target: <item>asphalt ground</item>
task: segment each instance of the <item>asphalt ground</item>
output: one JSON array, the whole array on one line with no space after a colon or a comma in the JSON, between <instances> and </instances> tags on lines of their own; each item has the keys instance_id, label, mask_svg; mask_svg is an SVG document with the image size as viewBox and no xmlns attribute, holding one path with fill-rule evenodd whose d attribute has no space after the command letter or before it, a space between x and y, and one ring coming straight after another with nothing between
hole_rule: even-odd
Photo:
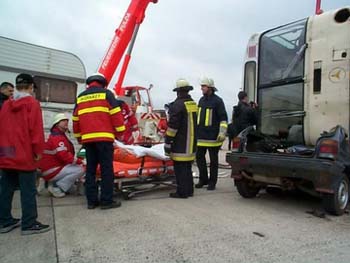
<instances>
[{"instance_id":1,"label":"asphalt ground","mask_svg":"<svg viewBox=\"0 0 350 263\"><path fill-rule=\"evenodd\" d=\"M0 263L17 262L47 263L54 262L89 262L93 263L106 262L288 262L350 262L350 218L349 213L339 217L327 215L323 219L309 213L313 211L319 211L321 204L320 200L309 196L278 192L270 193L263 191L255 199L243 199L237 192L229 175L231 170L220 168L219 179L216 191L208 191L204 188L195 190L194 197L186 199L172 199L167 196L173 188L165 186L153 191L137 195L130 200L124 200L120 208L108 210L87 210L84 196L69 195L61 199L56 199L44 194L38 197L39 221L50 224L53 228L49 232L37 235L21 236L20 230L16 229L9 233L0 235ZM13 204L14 216L20 217L20 204L17 192ZM220 151L221 167L225 168L225 151Z\"/></svg>"}]
</instances>

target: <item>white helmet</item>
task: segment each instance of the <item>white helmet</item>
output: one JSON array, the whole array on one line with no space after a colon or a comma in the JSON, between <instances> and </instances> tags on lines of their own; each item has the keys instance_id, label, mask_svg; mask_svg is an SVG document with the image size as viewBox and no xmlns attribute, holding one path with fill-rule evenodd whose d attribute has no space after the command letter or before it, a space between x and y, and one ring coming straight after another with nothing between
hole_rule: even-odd
<instances>
[{"instance_id":1,"label":"white helmet","mask_svg":"<svg viewBox=\"0 0 350 263\"><path fill-rule=\"evenodd\" d=\"M52 122L51 129L58 123L63 120L69 120L69 118L63 113L59 113L57 114L53 117Z\"/></svg>"},{"instance_id":2,"label":"white helmet","mask_svg":"<svg viewBox=\"0 0 350 263\"><path fill-rule=\"evenodd\" d=\"M214 80L210 78L206 77L205 77L201 79L200 84L202 86L206 86L211 88L215 91L217 91L216 87L215 86Z\"/></svg>"},{"instance_id":3,"label":"white helmet","mask_svg":"<svg viewBox=\"0 0 350 263\"><path fill-rule=\"evenodd\" d=\"M182 90L187 91L193 90L193 88L186 79L181 78L176 81L176 87L172 90L174 91L178 91Z\"/></svg>"}]
</instances>

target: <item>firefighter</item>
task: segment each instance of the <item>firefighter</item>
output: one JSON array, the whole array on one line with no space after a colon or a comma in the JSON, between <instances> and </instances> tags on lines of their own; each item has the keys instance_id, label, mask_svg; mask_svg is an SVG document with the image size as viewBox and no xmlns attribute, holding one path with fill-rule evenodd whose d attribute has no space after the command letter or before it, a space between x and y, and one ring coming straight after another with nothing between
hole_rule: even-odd
<instances>
[{"instance_id":1,"label":"firefighter","mask_svg":"<svg viewBox=\"0 0 350 263\"><path fill-rule=\"evenodd\" d=\"M227 114L223 100L215 94L217 90L212 79L206 78L202 79L200 84L203 96L200 99L198 105L198 135L196 160L199 171L199 180L195 187L200 189L207 184L207 190L215 190L217 181L218 171L218 158L219 150L226 137L227 125ZM210 163L210 177L208 178L207 165L205 156L207 150L209 151Z\"/></svg>"},{"instance_id":2,"label":"firefighter","mask_svg":"<svg viewBox=\"0 0 350 263\"><path fill-rule=\"evenodd\" d=\"M104 76L100 73L96 73L87 78L86 82L87 86L86 90L78 95L73 115L73 129L74 135L78 140L85 147L87 163L85 184L88 209L93 209L99 206L103 209L115 208L121 206L120 200L113 201L113 187L114 183L113 160L113 147L114 139L122 140L125 129L124 121L121 109L121 102L115 98L112 92L106 88L108 83ZM98 187L95 176L98 164L100 165L101 175L101 194L98 199Z\"/></svg>"},{"instance_id":3,"label":"firefighter","mask_svg":"<svg viewBox=\"0 0 350 263\"><path fill-rule=\"evenodd\" d=\"M72 143L66 135L68 128L68 117L62 113L58 113L53 118L49 137L45 145L44 154L39 166L42 173L43 179L49 183L48 191L56 198L64 197L66 193L72 186L84 173L84 171L82 159L75 157L74 147Z\"/></svg>"},{"instance_id":4,"label":"firefighter","mask_svg":"<svg viewBox=\"0 0 350 263\"><path fill-rule=\"evenodd\" d=\"M177 188L176 192L170 194L170 198L186 198L193 195L193 186L192 163L195 158L196 147L197 129L196 121L197 117L197 105L188 93L194 88L184 79L179 79L176 83L176 87L172 90L178 93L175 101L170 104L168 127L166 132L164 149L166 154L170 156L174 163L174 169L176 178Z\"/></svg>"}]
</instances>

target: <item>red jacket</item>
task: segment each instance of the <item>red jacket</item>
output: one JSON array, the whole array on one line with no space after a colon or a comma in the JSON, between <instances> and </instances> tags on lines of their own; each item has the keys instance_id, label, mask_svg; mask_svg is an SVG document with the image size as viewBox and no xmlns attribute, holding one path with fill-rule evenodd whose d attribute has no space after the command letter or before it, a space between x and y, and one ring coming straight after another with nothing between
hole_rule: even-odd
<instances>
[{"instance_id":1,"label":"red jacket","mask_svg":"<svg viewBox=\"0 0 350 263\"><path fill-rule=\"evenodd\" d=\"M137 118L136 118L134 113L127 104L128 103L123 102L121 106L122 112L124 119L124 124L126 128L124 135L123 141L127 144L129 145L134 143L134 139L132 135L133 132L138 130L138 123Z\"/></svg>"},{"instance_id":2,"label":"red jacket","mask_svg":"<svg viewBox=\"0 0 350 263\"><path fill-rule=\"evenodd\" d=\"M82 160L75 157L74 147L70 140L67 138L66 134L57 128L53 128L46 143L45 142L45 147L42 160L40 162L39 167L41 170L44 179L48 181L58 174L62 169L65 166L69 164L82 164Z\"/></svg>"},{"instance_id":3,"label":"red jacket","mask_svg":"<svg viewBox=\"0 0 350 263\"><path fill-rule=\"evenodd\" d=\"M5 169L12 169L26 171L32 171L36 169L38 164L34 159L37 155L42 154L44 146L44 136L42 114L39 102L28 94L22 92L18 92L13 99L6 100L0 112L0 121L1 125L0 132L0 168Z\"/></svg>"},{"instance_id":4,"label":"red jacket","mask_svg":"<svg viewBox=\"0 0 350 263\"><path fill-rule=\"evenodd\" d=\"M121 109L121 101L115 99L114 95L111 91L100 86L93 85L89 87L78 96L73 114L73 129L74 135L80 143L85 143L102 141L113 142L115 138L121 139L125 129L124 121Z\"/></svg>"},{"instance_id":5,"label":"red jacket","mask_svg":"<svg viewBox=\"0 0 350 263\"><path fill-rule=\"evenodd\" d=\"M162 136L164 136L168 127L167 123L167 119L163 117L159 120L157 127L157 132Z\"/></svg>"}]
</instances>

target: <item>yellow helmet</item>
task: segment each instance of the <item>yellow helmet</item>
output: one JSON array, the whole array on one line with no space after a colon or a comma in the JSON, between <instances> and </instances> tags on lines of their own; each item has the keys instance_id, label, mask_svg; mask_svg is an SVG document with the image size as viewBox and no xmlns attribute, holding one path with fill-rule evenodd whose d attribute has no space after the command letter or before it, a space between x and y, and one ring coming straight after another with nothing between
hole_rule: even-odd
<instances>
[{"instance_id":1,"label":"yellow helmet","mask_svg":"<svg viewBox=\"0 0 350 263\"><path fill-rule=\"evenodd\" d=\"M58 123L63 120L69 120L69 118L63 113L59 113L57 114L53 117L52 122L51 129Z\"/></svg>"},{"instance_id":2,"label":"yellow helmet","mask_svg":"<svg viewBox=\"0 0 350 263\"><path fill-rule=\"evenodd\" d=\"M193 88L186 79L182 78L181 78L176 81L176 87L172 90L175 91L181 91L179 90L188 91L193 90Z\"/></svg>"}]
</instances>

